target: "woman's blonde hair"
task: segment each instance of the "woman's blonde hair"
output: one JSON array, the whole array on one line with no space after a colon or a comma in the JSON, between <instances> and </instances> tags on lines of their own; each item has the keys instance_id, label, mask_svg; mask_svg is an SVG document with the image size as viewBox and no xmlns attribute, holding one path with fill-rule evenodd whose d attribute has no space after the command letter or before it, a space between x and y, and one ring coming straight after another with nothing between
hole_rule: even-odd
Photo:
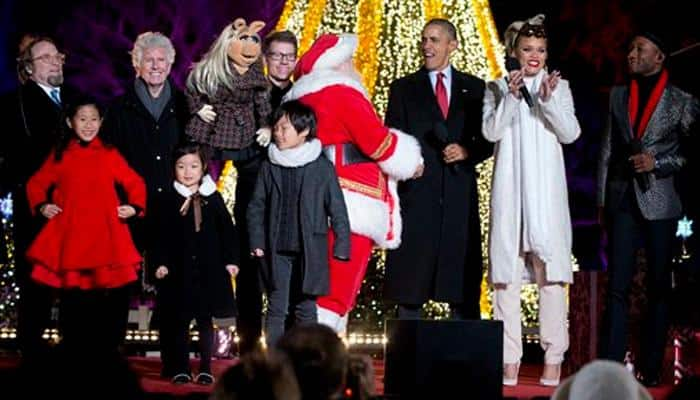
<instances>
[{"instance_id":1,"label":"woman's blonde hair","mask_svg":"<svg viewBox=\"0 0 700 400\"><path fill-rule=\"evenodd\" d=\"M236 40L246 25L240 25L239 20L237 20L226 26L219 36L199 62L195 63L192 70L187 79L186 84L188 89L205 94L210 98L215 95L218 87L222 85L233 90L233 76L228 56L228 50L232 41Z\"/></svg>"}]
</instances>

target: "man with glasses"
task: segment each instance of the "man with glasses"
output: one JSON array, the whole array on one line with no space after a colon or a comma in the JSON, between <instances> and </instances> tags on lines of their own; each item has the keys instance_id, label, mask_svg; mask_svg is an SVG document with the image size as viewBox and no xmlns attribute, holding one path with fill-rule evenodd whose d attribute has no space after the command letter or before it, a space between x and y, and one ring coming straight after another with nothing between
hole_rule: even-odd
<instances>
[{"instance_id":1,"label":"man with glasses","mask_svg":"<svg viewBox=\"0 0 700 400\"><path fill-rule=\"evenodd\" d=\"M52 299L52 294L47 287L36 284L30 279L31 267L25 260L24 253L43 223L43 218L33 216L29 207L24 186L28 180L39 168L45 160L56 142L62 110L70 98L69 92L64 88L63 66L66 56L59 52L53 40L45 37L37 37L25 46L17 59L18 74L22 83L16 91L6 98L9 104L2 108L9 111L10 123L3 146L2 184L13 192L14 206L14 225L15 259L20 298L18 306L18 343L24 362L40 361L47 347L42 337L44 329L49 327Z\"/></svg>"},{"instance_id":2,"label":"man with glasses","mask_svg":"<svg viewBox=\"0 0 700 400\"><path fill-rule=\"evenodd\" d=\"M271 105L273 110L279 106L284 95L291 89L292 85L291 77L296 65L297 49L297 38L291 31L280 31L269 34L265 39L263 43L264 58L267 69L267 77L272 86L271 95Z\"/></svg>"}]
</instances>

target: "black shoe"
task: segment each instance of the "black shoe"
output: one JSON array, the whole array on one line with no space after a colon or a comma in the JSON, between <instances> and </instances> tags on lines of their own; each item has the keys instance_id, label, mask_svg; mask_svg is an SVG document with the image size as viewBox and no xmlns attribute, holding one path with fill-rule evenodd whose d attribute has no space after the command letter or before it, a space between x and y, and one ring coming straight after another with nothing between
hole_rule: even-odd
<instances>
[{"instance_id":1,"label":"black shoe","mask_svg":"<svg viewBox=\"0 0 700 400\"><path fill-rule=\"evenodd\" d=\"M172 379L172 383L178 385L186 384L192 382L192 377L187 373L180 373L175 375Z\"/></svg>"},{"instance_id":2,"label":"black shoe","mask_svg":"<svg viewBox=\"0 0 700 400\"><path fill-rule=\"evenodd\" d=\"M214 378L210 373L202 372L197 375L196 380L195 380L197 384L204 385L209 385L213 384L214 380Z\"/></svg>"}]
</instances>

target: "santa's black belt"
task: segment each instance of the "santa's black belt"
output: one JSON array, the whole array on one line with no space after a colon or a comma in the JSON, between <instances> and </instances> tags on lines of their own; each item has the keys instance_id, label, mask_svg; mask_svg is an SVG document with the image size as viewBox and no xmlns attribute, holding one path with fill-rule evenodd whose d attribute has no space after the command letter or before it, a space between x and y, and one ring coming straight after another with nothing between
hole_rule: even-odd
<instances>
[{"instance_id":1,"label":"santa's black belt","mask_svg":"<svg viewBox=\"0 0 700 400\"><path fill-rule=\"evenodd\" d=\"M336 146L342 146L341 152L342 152L342 165L349 165L361 163L374 162L373 160L360 151L361 150L351 143L345 143L341 144L324 146L323 151L327 158L336 165Z\"/></svg>"}]
</instances>

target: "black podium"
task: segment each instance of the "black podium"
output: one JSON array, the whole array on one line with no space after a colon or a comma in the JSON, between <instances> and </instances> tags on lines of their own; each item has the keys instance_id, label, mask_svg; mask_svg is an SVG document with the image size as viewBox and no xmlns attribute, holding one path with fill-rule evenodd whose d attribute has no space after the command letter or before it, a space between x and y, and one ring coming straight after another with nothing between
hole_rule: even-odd
<instances>
[{"instance_id":1,"label":"black podium","mask_svg":"<svg viewBox=\"0 0 700 400\"><path fill-rule=\"evenodd\" d=\"M486 399L501 399L502 394L503 327L501 321L471 320L447 320L443 321L429 320L387 320L385 331L388 341L385 347L385 381L384 392L387 399L411 399L415 398L430 399L455 398Z\"/></svg>"}]
</instances>

